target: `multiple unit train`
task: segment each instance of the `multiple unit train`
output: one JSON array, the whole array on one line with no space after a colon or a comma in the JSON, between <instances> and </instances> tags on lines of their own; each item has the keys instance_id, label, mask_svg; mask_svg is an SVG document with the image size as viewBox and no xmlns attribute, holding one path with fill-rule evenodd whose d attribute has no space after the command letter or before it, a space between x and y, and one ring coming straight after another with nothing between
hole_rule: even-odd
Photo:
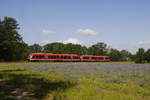
<instances>
[{"instance_id":1,"label":"multiple unit train","mask_svg":"<svg viewBox=\"0 0 150 100\"><path fill-rule=\"evenodd\" d=\"M106 56L97 56L87 55L79 56L81 55L66 54L59 54L45 53L33 53L26 59L29 61L54 61L52 62L57 61L68 61L69 63L69 61L73 62L76 61L74 62L85 61L85 62L88 61L86 62L95 61L110 61L110 57Z\"/></svg>"}]
</instances>

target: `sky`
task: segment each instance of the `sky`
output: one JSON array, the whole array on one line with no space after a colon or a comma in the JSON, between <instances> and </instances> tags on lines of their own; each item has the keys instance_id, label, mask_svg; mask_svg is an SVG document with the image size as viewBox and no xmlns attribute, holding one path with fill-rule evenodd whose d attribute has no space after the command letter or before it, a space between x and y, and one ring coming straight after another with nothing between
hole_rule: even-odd
<instances>
[{"instance_id":1,"label":"sky","mask_svg":"<svg viewBox=\"0 0 150 100\"><path fill-rule=\"evenodd\" d=\"M72 43L84 45L88 47L99 42L103 42L107 43L110 47L115 48L120 50L124 49L134 53L141 47L146 49L150 47L150 0L0 0L0 19L3 19L4 16L7 16L15 18L19 24L20 28L19 32L23 38L25 42L31 45L35 43L42 45L49 43L55 42Z\"/></svg>"}]
</instances>

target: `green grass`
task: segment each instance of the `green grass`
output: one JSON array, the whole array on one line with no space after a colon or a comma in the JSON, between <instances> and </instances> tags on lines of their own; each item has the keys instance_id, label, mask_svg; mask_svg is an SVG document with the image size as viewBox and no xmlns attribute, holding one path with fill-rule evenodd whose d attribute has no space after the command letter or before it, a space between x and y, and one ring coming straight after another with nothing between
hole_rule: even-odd
<instances>
[{"instance_id":1,"label":"green grass","mask_svg":"<svg viewBox=\"0 0 150 100\"><path fill-rule=\"evenodd\" d=\"M67 74L61 75L57 74L52 71L50 71L47 73L40 71L34 71L29 69L29 68L13 66L9 65L6 66L2 65L4 66L0 66L0 100L150 100L150 75L148 74L143 74L146 72L150 72L149 70L143 70L137 71L138 75L137 76L132 73L132 71L122 72L121 71L115 72L114 71L110 72L105 72L101 71L92 73L87 77L83 75L82 74L80 78L73 79L65 78ZM97 73L101 73L101 76L97 77ZM121 77L120 78L120 74L125 75ZM124 81L119 81L119 80L123 80Z\"/></svg>"}]
</instances>

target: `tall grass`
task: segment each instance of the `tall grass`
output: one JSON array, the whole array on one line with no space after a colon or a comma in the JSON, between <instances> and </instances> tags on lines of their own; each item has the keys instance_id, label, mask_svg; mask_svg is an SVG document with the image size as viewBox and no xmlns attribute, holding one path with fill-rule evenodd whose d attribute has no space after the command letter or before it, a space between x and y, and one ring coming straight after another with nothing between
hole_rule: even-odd
<instances>
[{"instance_id":1,"label":"tall grass","mask_svg":"<svg viewBox=\"0 0 150 100\"><path fill-rule=\"evenodd\" d=\"M8 65L10 66L0 66L0 100L150 100L150 77L149 70L140 70L136 72L128 71L118 71L116 72L112 71L108 72L100 71L92 73L88 76L84 75L85 74L78 73L76 74L81 74L81 76L76 78L71 78L73 77L66 78L66 75L71 74L71 73L64 74L64 75L56 73L51 70L50 70L46 73L47 72L37 71L39 70L34 71L34 69L30 70L31 69L27 67L13 66ZM139 73L137 74L134 73Z\"/></svg>"}]
</instances>

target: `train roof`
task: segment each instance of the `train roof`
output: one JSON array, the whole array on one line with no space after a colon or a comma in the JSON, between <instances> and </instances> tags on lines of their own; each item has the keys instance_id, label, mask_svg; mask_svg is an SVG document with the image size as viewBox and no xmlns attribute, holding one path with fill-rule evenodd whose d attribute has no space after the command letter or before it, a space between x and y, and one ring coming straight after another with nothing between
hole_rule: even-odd
<instances>
[{"instance_id":1,"label":"train roof","mask_svg":"<svg viewBox=\"0 0 150 100\"><path fill-rule=\"evenodd\" d=\"M95 57L110 57L108 56L101 56L89 55L81 55L84 56Z\"/></svg>"},{"instance_id":2,"label":"train roof","mask_svg":"<svg viewBox=\"0 0 150 100\"><path fill-rule=\"evenodd\" d=\"M48 54L53 55L61 55L74 56L81 56L79 55L73 54L60 54L48 53L32 53L31 55L41 54L48 55ZM85 56L88 57L110 57L108 56L101 56L89 55L81 55L83 57Z\"/></svg>"},{"instance_id":3,"label":"train roof","mask_svg":"<svg viewBox=\"0 0 150 100\"><path fill-rule=\"evenodd\" d=\"M32 53L33 55L36 54L46 54L59 55L70 55L74 56L78 56L80 55L72 54L59 54L47 53Z\"/></svg>"}]
</instances>

